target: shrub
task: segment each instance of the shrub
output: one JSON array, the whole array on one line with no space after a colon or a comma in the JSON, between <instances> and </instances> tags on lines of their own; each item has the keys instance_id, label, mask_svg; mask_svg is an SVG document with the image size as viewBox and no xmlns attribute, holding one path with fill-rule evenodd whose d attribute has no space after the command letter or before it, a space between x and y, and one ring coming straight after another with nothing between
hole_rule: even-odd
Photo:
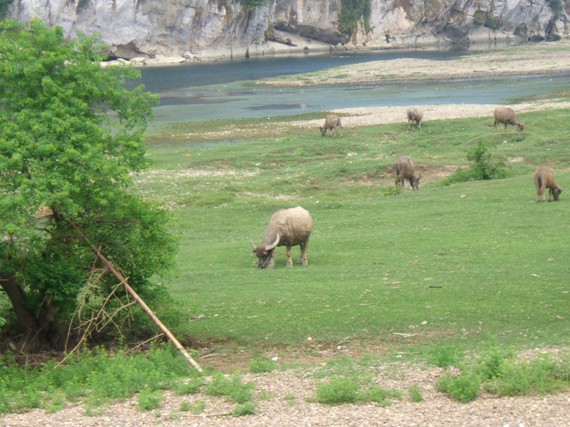
<instances>
[{"instance_id":1,"label":"shrub","mask_svg":"<svg viewBox=\"0 0 570 427\"><path fill-rule=\"evenodd\" d=\"M507 176L504 163L505 162L493 160L488 148L483 142L479 142L475 147L468 151L466 158L473 163L470 168L466 170L462 169L458 170L444 181L444 184L448 185L452 183L463 182L477 180L487 180L504 178Z\"/></svg>"},{"instance_id":2,"label":"shrub","mask_svg":"<svg viewBox=\"0 0 570 427\"><path fill-rule=\"evenodd\" d=\"M484 25L486 27L492 30L497 30L503 26L504 24L504 20L491 14L486 14Z\"/></svg>"},{"instance_id":3,"label":"shrub","mask_svg":"<svg viewBox=\"0 0 570 427\"><path fill-rule=\"evenodd\" d=\"M463 374L454 376L449 374L446 374L440 378L437 385L437 390L449 394L454 399L460 402L465 403L475 400L478 397L481 384L480 378L478 376L471 374Z\"/></svg>"},{"instance_id":4,"label":"shrub","mask_svg":"<svg viewBox=\"0 0 570 427\"><path fill-rule=\"evenodd\" d=\"M482 25L484 24L486 19L487 13L483 11L476 11L474 14L474 23L478 25Z\"/></svg>"},{"instance_id":5,"label":"shrub","mask_svg":"<svg viewBox=\"0 0 570 427\"><path fill-rule=\"evenodd\" d=\"M533 394L540 394L538 395L550 394L565 390L570 386L570 378L568 375L568 364L558 363L547 357L543 358L537 358L529 363L523 363L516 360L512 360L504 363L498 376L489 386L489 390L501 396L521 396Z\"/></svg>"},{"instance_id":6,"label":"shrub","mask_svg":"<svg viewBox=\"0 0 570 427\"><path fill-rule=\"evenodd\" d=\"M461 362L463 358L463 354L455 347L451 346L439 346L434 348L431 352L428 357L428 362L433 365L443 368L453 366L458 366Z\"/></svg>"},{"instance_id":7,"label":"shrub","mask_svg":"<svg viewBox=\"0 0 570 427\"><path fill-rule=\"evenodd\" d=\"M398 389L392 390L387 390L382 388L378 386L373 386L358 394L357 399L358 402L374 402L384 406L386 406L390 404L391 399L402 399L402 394Z\"/></svg>"},{"instance_id":8,"label":"shrub","mask_svg":"<svg viewBox=\"0 0 570 427\"><path fill-rule=\"evenodd\" d=\"M152 390L148 389L143 391L138 395L137 400L139 409L145 411L156 409L158 408L164 399L164 394L159 390Z\"/></svg>"},{"instance_id":9,"label":"shrub","mask_svg":"<svg viewBox=\"0 0 570 427\"><path fill-rule=\"evenodd\" d=\"M198 415L203 412L206 406L206 403L202 400L198 400L192 404L192 403L185 401L180 403L180 408L179 406L180 411L185 412L191 412L196 415Z\"/></svg>"},{"instance_id":10,"label":"shrub","mask_svg":"<svg viewBox=\"0 0 570 427\"><path fill-rule=\"evenodd\" d=\"M482 380L490 380L500 376L506 360L512 359L515 355L512 351L507 351L494 348L484 354L478 364L476 369Z\"/></svg>"},{"instance_id":11,"label":"shrub","mask_svg":"<svg viewBox=\"0 0 570 427\"><path fill-rule=\"evenodd\" d=\"M240 2L244 8L249 10L254 9L259 6L260 6L264 5L268 3L268 0L241 0Z\"/></svg>"},{"instance_id":12,"label":"shrub","mask_svg":"<svg viewBox=\"0 0 570 427\"><path fill-rule=\"evenodd\" d=\"M424 398L418 386L413 386L408 389L408 393L412 402L416 403L423 402Z\"/></svg>"},{"instance_id":13,"label":"shrub","mask_svg":"<svg viewBox=\"0 0 570 427\"><path fill-rule=\"evenodd\" d=\"M203 380L201 376L197 378L193 378L187 381L183 381L177 382L172 386L172 391L179 395L183 395L194 394L198 392L203 384Z\"/></svg>"},{"instance_id":14,"label":"shrub","mask_svg":"<svg viewBox=\"0 0 570 427\"><path fill-rule=\"evenodd\" d=\"M271 372L275 370L277 366L276 362L270 359L254 359L249 362L249 368L252 373L264 373Z\"/></svg>"},{"instance_id":15,"label":"shrub","mask_svg":"<svg viewBox=\"0 0 570 427\"><path fill-rule=\"evenodd\" d=\"M8 6L14 1L12 0L0 0L0 18L5 18L7 14L8 8Z\"/></svg>"},{"instance_id":16,"label":"shrub","mask_svg":"<svg viewBox=\"0 0 570 427\"><path fill-rule=\"evenodd\" d=\"M351 35L356 28L359 20L363 19L365 30L369 32L370 28L371 0L341 0L341 9L338 26L339 32L346 35Z\"/></svg>"},{"instance_id":17,"label":"shrub","mask_svg":"<svg viewBox=\"0 0 570 427\"><path fill-rule=\"evenodd\" d=\"M345 403L354 403L357 401L358 389L358 385L354 380L346 379L334 379L329 382L321 383L317 386L317 401L324 404L333 405Z\"/></svg>"},{"instance_id":18,"label":"shrub","mask_svg":"<svg viewBox=\"0 0 570 427\"><path fill-rule=\"evenodd\" d=\"M231 412L231 415L236 417L239 416L243 416L254 415L257 411L257 407L254 402L250 401L248 401L241 404L237 405L235 409Z\"/></svg>"},{"instance_id":19,"label":"shrub","mask_svg":"<svg viewBox=\"0 0 570 427\"><path fill-rule=\"evenodd\" d=\"M244 403L252 399L254 383L242 383L240 377L236 376L231 379L226 378L223 374L219 373L213 376L213 380L206 386L206 393L211 396L222 396L237 403Z\"/></svg>"}]
</instances>

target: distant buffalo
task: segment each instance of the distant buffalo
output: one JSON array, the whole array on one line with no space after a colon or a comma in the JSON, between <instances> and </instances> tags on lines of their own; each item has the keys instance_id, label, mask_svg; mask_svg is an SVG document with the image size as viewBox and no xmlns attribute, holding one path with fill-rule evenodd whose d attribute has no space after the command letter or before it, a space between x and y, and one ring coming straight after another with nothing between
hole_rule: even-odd
<instances>
[{"instance_id":1,"label":"distant buffalo","mask_svg":"<svg viewBox=\"0 0 570 427\"><path fill-rule=\"evenodd\" d=\"M412 188L415 191L419 190L421 175L417 175L415 170L415 166L413 162L410 157L406 156L399 156L393 165L392 169L395 179L395 183L396 187L403 188L406 179L409 181Z\"/></svg>"},{"instance_id":2,"label":"distant buffalo","mask_svg":"<svg viewBox=\"0 0 570 427\"><path fill-rule=\"evenodd\" d=\"M413 107L414 108L409 108L407 111L408 129L410 129L413 124L417 129L421 129L421 123L423 119L423 111L417 108Z\"/></svg>"},{"instance_id":3,"label":"distant buffalo","mask_svg":"<svg viewBox=\"0 0 570 427\"><path fill-rule=\"evenodd\" d=\"M524 123L518 120L515 113L513 109L509 107L497 107L494 112L494 127L496 128L497 124L503 123L506 131L507 125L511 125L516 126L519 131L524 130Z\"/></svg>"},{"instance_id":4,"label":"distant buffalo","mask_svg":"<svg viewBox=\"0 0 570 427\"><path fill-rule=\"evenodd\" d=\"M326 116L324 124L320 126L321 136L325 136L328 129L329 131L329 136L334 131L335 138L340 129L341 132L343 127L342 124L341 119L338 115L334 114L330 114Z\"/></svg>"},{"instance_id":5,"label":"distant buffalo","mask_svg":"<svg viewBox=\"0 0 570 427\"><path fill-rule=\"evenodd\" d=\"M266 229L262 243L259 246L252 243L253 251L259 259L258 264L258 268L274 268L274 249L278 246L286 246L287 263L287 267L291 267L293 264L291 257L291 246L300 245L301 253L299 263L303 265L308 265L307 252L307 248L310 235L312 231L312 218L308 211L299 206L294 208L277 210L272 216Z\"/></svg>"},{"instance_id":6,"label":"distant buffalo","mask_svg":"<svg viewBox=\"0 0 570 427\"><path fill-rule=\"evenodd\" d=\"M544 191L548 188L549 192L549 201L557 201L563 189L554 183L554 174L552 169L544 166L537 169L534 175L534 181L537 194L537 202L545 201Z\"/></svg>"}]
</instances>

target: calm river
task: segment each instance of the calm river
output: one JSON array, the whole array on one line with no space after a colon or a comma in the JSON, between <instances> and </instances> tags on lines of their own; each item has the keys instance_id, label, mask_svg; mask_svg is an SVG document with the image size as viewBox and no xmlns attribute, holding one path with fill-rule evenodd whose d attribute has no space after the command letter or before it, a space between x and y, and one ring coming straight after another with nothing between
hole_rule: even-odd
<instances>
[{"instance_id":1,"label":"calm river","mask_svg":"<svg viewBox=\"0 0 570 427\"><path fill-rule=\"evenodd\" d=\"M252 88L244 82L270 77L310 72L343 65L400 58L446 59L470 53L465 51L396 51L359 52L343 54L294 56L290 57L266 57L211 63L202 63L142 68L142 82L149 91L161 96L161 105L154 108L156 122L170 122L215 119L277 116L352 107L365 107L463 103L505 104L514 102L517 98L568 89L570 85L568 76L548 78L510 78L476 81L443 83L350 85L338 87L280 88Z\"/></svg>"}]
</instances>

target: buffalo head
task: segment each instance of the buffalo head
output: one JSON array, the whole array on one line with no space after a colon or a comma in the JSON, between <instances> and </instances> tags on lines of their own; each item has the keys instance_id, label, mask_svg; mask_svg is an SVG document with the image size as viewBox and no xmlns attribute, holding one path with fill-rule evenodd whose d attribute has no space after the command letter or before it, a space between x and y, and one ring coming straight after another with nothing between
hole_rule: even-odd
<instances>
[{"instance_id":1,"label":"buffalo head","mask_svg":"<svg viewBox=\"0 0 570 427\"><path fill-rule=\"evenodd\" d=\"M258 258L258 268L262 269L267 268L273 268L273 253L275 248L279 242L280 238L278 233L276 239L272 244L265 246L258 246L252 243L253 251Z\"/></svg>"}]
</instances>

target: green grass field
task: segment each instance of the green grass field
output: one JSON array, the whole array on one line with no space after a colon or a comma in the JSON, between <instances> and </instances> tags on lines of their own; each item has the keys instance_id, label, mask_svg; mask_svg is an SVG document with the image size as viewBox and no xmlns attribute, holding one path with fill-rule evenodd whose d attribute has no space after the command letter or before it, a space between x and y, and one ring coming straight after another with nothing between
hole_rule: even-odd
<instances>
[{"instance_id":1,"label":"green grass field","mask_svg":"<svg viewBox=\"0 0 570 427\"><path fill-rule=\"evenodd\" d=\"M389 351L424 348L443 344L478 349L493 345L523 348L569 345L570 340L569 221L570 191L562 194L558 203L536 203L532 174L537 164L554 167L558 185L570 189L569 110L553 110L519 115L527 127L522 133L492 129L492 118L425 122L421 131L408 131L405 124L345 129L342 138L322 138L317 129L258 132L252 122L235 122L230 125L251 129L251 137L201 142L199 137L186 139L176 136L190 128L208 130L219 128L220 122L153 127L148 154L153 161L152 170L136 179L141 193L172 208L176 233L180 240L177 274L165 283L183 312L182 331L197 342L211 346L238 345L247 347L252 354L272 346L330 346L348 337L363 346L381 346ZM309 246L309 265L286 268L284 248L278 248L275 270L258 270L250 242L260 242L271 214L277 209L301 205L311 212L315 225ZM442 174L467 165L466 152L480 142L486 143L494 158L507 164L507 179L443 185ZM424 182L419 192L395 192L393 178L387 171L396 157L402 154L410 155L423 172ZM292 255L298 258L298 246Z\"/></svg>"}]
</instances>

